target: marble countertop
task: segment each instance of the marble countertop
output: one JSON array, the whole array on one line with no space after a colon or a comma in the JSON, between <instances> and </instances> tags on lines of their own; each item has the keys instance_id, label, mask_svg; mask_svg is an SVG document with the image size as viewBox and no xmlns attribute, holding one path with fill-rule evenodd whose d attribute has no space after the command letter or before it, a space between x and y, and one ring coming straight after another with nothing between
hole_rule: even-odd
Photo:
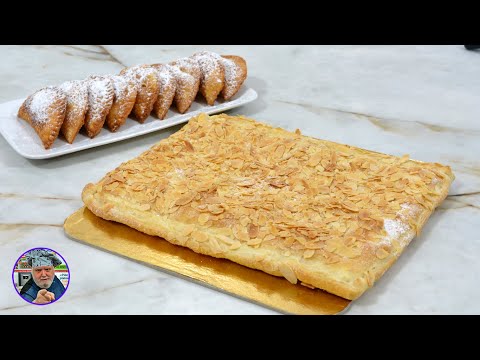
<instances>
[{"instance_id":1,"label":"marble countertop","mask_svg":"<svg viewBox=\"0 0 480 360\"><path fill-rule=\"evenodd\" d=\"M247 59L249 70L248 84L258 92L258 100L230 111L290 130L301 129L303 134L395 155L409 154L414 159L451 165L456 177L448 197L431 217L420 235L414 239L399 259L375 285L349 307L345 314L480 314L480 237L478 233L480 225L480 52L466 51L462 45L449 46L134 46L83 45L79 46L0 46L0 102L23 98L39 88L94 74L116 73L126 66L142 63L166 62L203 50L240 55ZM62 226L67 216L82 206L80 195L84 185L98 180L108 171L139 154L163 138L180 129L180 125L175 127L128 140L46 160L29 160L18 155L0 135L0 314L280 314L269 309L76 242L65 236ZM33 306L20 298L13 287L11 274L14 263L24 251L39 246L55 249L67 260L72 275L66 295L50 306Z\"/></svg>"}]
</instances>

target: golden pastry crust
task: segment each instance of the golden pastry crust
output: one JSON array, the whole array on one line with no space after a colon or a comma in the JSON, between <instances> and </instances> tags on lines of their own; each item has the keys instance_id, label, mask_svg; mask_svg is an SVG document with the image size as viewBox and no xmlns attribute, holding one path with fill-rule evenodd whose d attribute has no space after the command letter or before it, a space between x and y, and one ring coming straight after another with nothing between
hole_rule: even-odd
<instances>
[{"instance_id":1,"label":"golden pastry crust","mask_svg":"<svg viewBox=\"0 0 480 360\"><path fill-rule=\"evenodd\" d=\"M85 122L86 113L88 109L88 87L86 81L76 80L73 81L68 81L63 83L58 87L67 95L67 105L65 118L60 131L67 141L71 145Z\"/></svg>"},{"instance_id":2,"label":"golden pastry crust","mask_svg":"<svg viewBox=\"0 0 480 360\"><path fill-rule=\"evenodd\" d=\"M225 81L225 71L220 59L220 55L209 51L203 51L193 54L192 58L198 62L202 73L199 91L205 98L208 105L213 106L218 96L224 87Z\"/></svg>"},{"instance_id":3,"label":"golden pastry crust","mask_svg":"<svg viewBox=\"0 0 480 360\"><path fill-rule=\"evenodd\" d=\"M144 123L149 116L158 97L159 87L159 81L156 69L148 65L139 65L123 69L120 73L122 75L129 76L137 85L137 95L132 114L135 119L140 123Z\"/></svg>"},{"instance_id":4,"label":"golden pastry crust","mask_svg":"<svg viewBox=\"0 0 480 360\"><path fill-rule=\"evenodd\" d=\"M88 92L88 110L86 115L84 128L88 137L93 138L99 133L103 127L107 116L112 106L114 97L114 90L111 81L108 77L98 76L91 76L87 78Z\"/></svg>"},{"instance_id":5,"label":"golden pastry crust","mask_svg":"<svg viewBox=\"0 0 480 360\"><path fill-rule=\"evenodd\" d=\"M119 75L119 76L112 75L107 77L111 80L115 94L112 106L108 114L105 122L110 131L114 132L125 123L134 106L137 95L137 86L135 82L127 77Z\"/></svg>"},{"instance_id":6,"label":"golden pastry crust","mask_svg":"<svg viewBox=\"0 0 480 360\"><path fill-rule=\"evenodd\" d=\"M173 73L169 69L168 67L162 64L153 64L152 66L157 70L157 74L159 81L159 87L158 96L156 102L154 103L153 110L156 116L161 120L165 118L172 103L175 95L177 84Z\"/></svg>"},{"instance_id":7,"label":"golden pastry crust","mask_svg":"<svg viewBox=\"0 0 480 360\"><path fill-rule=\"evenodd\" d=\"M293 133L245 118L224 115L210 116L202 114L192 119L178 132L163 140L136 158L124 163L109 173L96 184L87 184L82 193L82 200L92 212L105 219L123 223L145 233L162 237L174 244L187 247L199 253L230 260L286 279L293 283L301 282L348 299L356 299L368 289L397 259L434 210L446 196L454 176L449 167L434 163L422 163L403 157L397 157L303 136L298 132Z\"/></svg>"},{"instance_id":8,"label":"golden pastry crust","mask_svg":"<svg viewBox=\"0 0 480 360\"><path fill-rule=\"evenodd\" d=\"M25 100L19 109L18 113L18 117L28 122L39 136L45 149L49 149L57 138L65 117L67 106L67 98L66 94L56 87L50 87L42 88L31 95Z\"/></svg>"},{"instance_id":9,"label":"golden pastry crust","mask_svg":"<svg viewBox=\"0 0 480 360\"><path fill-rule=\"evenodd\" d=\"M221 94L225 100L229 100L239 91L247 76L247 65L245 59L239 56L233 55L221 55L221 62L224 68L225 74L225 84L222 90Z\"/></svg>"}]
</instances>

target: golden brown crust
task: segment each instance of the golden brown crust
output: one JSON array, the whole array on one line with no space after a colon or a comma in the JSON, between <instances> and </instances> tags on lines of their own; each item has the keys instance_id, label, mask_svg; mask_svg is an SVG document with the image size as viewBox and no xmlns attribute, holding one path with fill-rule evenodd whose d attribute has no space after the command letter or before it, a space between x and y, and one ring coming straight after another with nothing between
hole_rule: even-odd
<instances>
[{"instance_id":1,"label":"golden brown crust","mask_svg":"<svg viewBox=\"0 0 480 360\"><path fill-rule=\"evenodd\" d=\"M38 135L45 149L49 149L57 138L65 117L67 106L67 95L58 88L53 86L40 89L28 97L19 108L18 116L29 123Z\"/></svg>"},{"instance_id":2,"label":"golden brown crust","mask_svg":"<svg viewBox=\"0 0 480 360\"><path fill-rule=\"evenodd\" d=\"M123 69L119 74L128 76L137 83L137 97L133 108L132 115L138 122L143 123L149 116L158 97L159 83L156 70L149 65L139 65L132 67Z\"/></svg>"},{"instance_id":3,"label":"golden brown crust","mask_svg":"<svg viewBox=\"0 0 480 360\"><path fill-rule=\"evenodd\" d=\"M161 120L165 118L172 103L175 95L177 84L173 72L172 74L168 67L162 64L153 64L152 66L157 70L157 74L159 81L159 88L157 100L154 104L153 110L156 116Z\"/></svg>"},{"instance_id":4,"label":"golden brown crust","mask_svg":"<svg viewBox=\"0 0 480 360\"><path fill-rule=\"evenodd\" d=\"M109 76L113 86L115 94L112 106L108 114L105 122L108 128L113 132L117 131L119 127L125 123L134 106L137 96L137 88L136 83L127 77L120 75L118 76Z\"/></svg>"},{"instance_id":5,"label":"golden brown crust","mask_svg":"<svg viewBox=\"0 0 480 360\"><path fill-rule=\"evenodd\" d=\"M114 95L114 90L111 81L108 77L98 76L91 76L87 78L88 92L88 110L86 114L84 127L88 137L93 138L99 133L103 127L104 123L113 103Z\"/></svg>"},{"instance_id":6,"label":"golden brown crust","mask_svg":"<svg viewBox=\"0 0 480 360\"><path fill-rule=\"evenodd\" d=\"M87 110L88 110L88 90L87 83L84 81L73 80L75 81L69 81L62 83L59 87L67 96L67 105L65 118L60 131L70 145L74 141L78 133L84 124Z\"/></svg>"},{"instance_id":7,"label":"golden brown crust","mask_svg":"<svg viewBox=\"0 0 480 360\"><path fill-rule=\"evenodd\" d=\"M247 77L247 65L245 59L239 56L233 55L221 55L221 62L224 68L225 74L225 85L223 88L221 93L224 99L227 100L231 99L240 89L244 82Z\"/></svg>"},{"instance_id":8,"label":"golden brown crust","mask_svg":"<svg viewBox=\"0 0 480 360\"><path fill-rule=\"evenodd\" d=\"M408 156L396 157L304 136L276 128L242 117L233 117L222 114L210 117L203 114L191 119L181 130L140 155L107 174L99 183L86 185L81 197L88 208L98 216L126 224L142 232L163 237L168 241L214 257L225 258L276 276L282 276L293 283L302 282L348 299L355 299L370 287L395 261L445 196L454 177L449 167L409 160Z\"/></svg>"}]
</instances>

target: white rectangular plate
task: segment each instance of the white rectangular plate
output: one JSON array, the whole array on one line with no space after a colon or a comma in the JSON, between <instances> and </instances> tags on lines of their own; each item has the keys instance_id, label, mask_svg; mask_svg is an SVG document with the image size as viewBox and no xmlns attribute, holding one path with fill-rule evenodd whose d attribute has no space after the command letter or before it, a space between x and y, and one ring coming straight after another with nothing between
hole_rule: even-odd
<instances>
[{"instance_id":1,"label":"white rectangular plate","mask_svg":"<svg viewBox=\"0 0 480 360\"><path fill-rule=\"evenodd\" d=\"M209 114L219 113L254 101L257 97L256 91L244 85L240 91L229 101L218 100L213 106L207 105L205 101L197 99L185 114L179 114L173 105L163 121L151 116L142 124L130 118L127 119L126 123L115 132L110 132L105 126L96 137L90 140L81 130L72 144L67 143L61 135L57 138L51 148L46 150L32 127L25 121L17 117L18 110L25 99L19 99L0 104L0 132L13 149L25 158L34 159L42 159L51 158L86 149L123 140L170 127L186 122L192 117L202 112Z\"/></svg>"}]
</instances>

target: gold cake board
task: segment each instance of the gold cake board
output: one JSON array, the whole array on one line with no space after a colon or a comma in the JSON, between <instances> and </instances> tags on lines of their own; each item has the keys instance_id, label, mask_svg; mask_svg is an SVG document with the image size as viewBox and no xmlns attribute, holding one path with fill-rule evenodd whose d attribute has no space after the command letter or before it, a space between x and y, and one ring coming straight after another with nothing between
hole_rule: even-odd
<instances>
[{"instance_id":1,"label":"gold cake board","mask_svg":"<svg viewBox=\"0 0 480 360\"><path fill-rule=\"evenodd\" d=\"M331 294L318 289L311 289L304 286L291 284L286 279L273 276L257 270L248 268L225 259L220 259L195 253L190 249L174 245L159 237L147 235L125 225L99 218L86 208L82 207L67 218L64 223L64 230L69 237L86 244L106 251L188 279L209 287L286 314L309 315L321 315L338 314L346 310L351 301Z\"/></svg>"}]
</instances>

